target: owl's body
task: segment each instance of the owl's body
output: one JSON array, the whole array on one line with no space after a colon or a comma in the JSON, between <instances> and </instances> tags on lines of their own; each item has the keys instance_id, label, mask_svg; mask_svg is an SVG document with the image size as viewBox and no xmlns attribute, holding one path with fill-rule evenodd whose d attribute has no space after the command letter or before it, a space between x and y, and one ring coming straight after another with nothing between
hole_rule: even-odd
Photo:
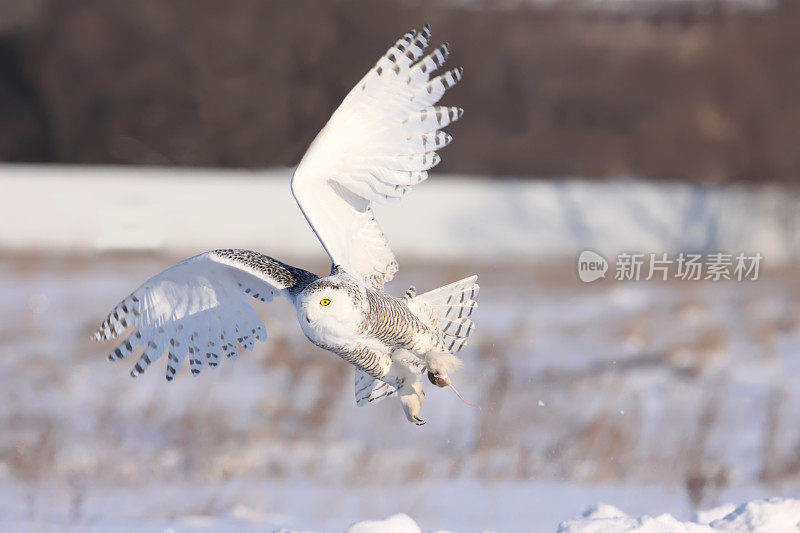
<instances>
[{"instance_id":1,"label":"owl's body","mask_svg":"<svg viewBox=\"0 0 800 533\"><path fill-rule=\"evenodd\" d=\"M403 298L397 298L382 291L377 291L359 283L347 273L336 269L330 276L315 280L300 292L295 301L298 320L305 335L313 343L340 356L368 376L389 386L385 394L391 394L391 389L397 390L407 416L413 422L421 422L418 416L422 401L422 389L418 384L420 371L426 370L444 377L458 365L457 359L450 354L445 344L445 336L436 323L432 308L419 301L410 292ZM469 279L469 285L472 296L478 291L473 279ZM475 304L471 298L463 300L471 311ZM445 311L451 311L456 304L450 304ZM464 339L471 329L471 325L464 333ZM420 407L412 407L415 401Z\"/></svg>"},{"instance_id":2,"label":"owl's body","mask_svg":"<svg viewBox=\"0 0 800 533\"><path fill-rule=\"evenodd\" d=\"M346 273L337 273L317 280L300 293L297 305L298 319L305 334L313 343L340 355L361 370L380 380L389 372L391 351L398 348L421 354L431 351L438 343L437 335L416 316L402 300L359 284ZM319 305L321 299L333 302L324 307Z\"/></svg>"},{"instance_id":3,"label":"owl's body","mask_svg":"<svg viewBox=\"0 0 800 533\"><path fill-rule=\"evenodd\" d=\"M442 387L450 383L448 374L460 364L455 355L465 344L474 324L468 317L476 306L476 275L418 296L413 287L400 299L383 292L383 285L391 279L399 267L373 215L372 202L399 201L408 190L428 177L427 171L441 160L436 152L453 139L440 129L462 117L460 108L433 106L463 76L460 67L431 79L432 73L444 64L450 49L446 43L423 58L431 33L427 26L419 34L411 31L398 40L347 96L309 148L291 179L291 191L304 215L334 264L330 275L322 278L254 251L233 249L210 251L181 262L145 282L112 310L93 338L102 341L133 328L108 358L118 360L142 348L131 375L138 376L155 360L168 353L166 379L172 380L187 354L192 373L197 376L205 365L217 367L222 354L234 359L240 347L251 350L255 340L266 340L265 328L246 297L268 302L279 293L294 305L302 331L311 342L342 357L355 367L356 400L359 406L397 392L408 420L419 425L423 393L420 377L427 370L430 381Z\"/></svg>"}]
</instances>

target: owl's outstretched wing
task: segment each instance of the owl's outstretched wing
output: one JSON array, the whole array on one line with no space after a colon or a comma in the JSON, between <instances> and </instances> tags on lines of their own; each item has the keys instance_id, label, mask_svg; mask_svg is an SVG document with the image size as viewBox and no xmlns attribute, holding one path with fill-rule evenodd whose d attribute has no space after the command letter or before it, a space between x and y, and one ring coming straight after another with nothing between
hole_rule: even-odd
<instances>
[{"instance_id":1,"label":"owl's outstretched wing","mask_svg":"<svg viewBox=\"0 0 800 533\"><path fill-rule=\"evenodd\" d=\"M92 337L96 341L109 340L131 327L131 332L109 356L112 361L124 358L140 347L145 347L131 373L134 377L144 372L149 365L168 351L166 378L171 381L188 352L192 374L198 375L205 359L211 367L216 367L223 353L232 358L238 354L238 344L251 351L255 339L266 340L264 325L248 301L248 296L267 302L280 293L292 300L297 293L318 277L314 274L285 264L257 252L227 249L207 252L181 262L148 280L115 307Z\"/></svg>"},{"instance_id":2,"label":"owl's outstretched wing","mask_svg":"<svg viewBox=\"0 0 800 533\"><path fill-rule=\"evenodd\" d=\"M435 106L447 89L455 85L462 77L462 68L457 68L433 78L432 73L443 65L449 53L447 43L422 58L429 41L430 31L427 25L421 33L409 32L397 41L346 97L310 146L293 175L291 186L294 197L333 262L372 287L379 289L392 278L398 267L393 254L373 215L372 202L396 201L402 198L410 188L429 177L427 171L441 160L435 151L447 145L453 137L439 130L462 116L460 108Z\"/></svg>"}]
</instances>

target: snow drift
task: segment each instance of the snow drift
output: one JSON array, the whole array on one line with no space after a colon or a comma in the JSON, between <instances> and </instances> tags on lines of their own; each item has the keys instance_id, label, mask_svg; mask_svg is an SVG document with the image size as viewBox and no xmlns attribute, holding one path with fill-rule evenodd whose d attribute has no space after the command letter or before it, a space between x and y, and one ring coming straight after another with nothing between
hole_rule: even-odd
<instances>
[{"instance_id":1,"label":"snow drift","mask_svg":"<svg viewBox=\"0 0 800 533\"><path fill-rule=\"evenodd\" d=\"M534 259L539 261L556 257L574 257L586 247L611 256L623 251L656 252L761 252L772 266L800 259L800 193L780 186L753 188L735 185L710 187L681 183L648 182L636 180L586 181L575 179L541 181L434 175L399 204L375 207L377 218L401 264L410 258ZM65 251L140 250L167 250L191 255L213 248L252 248L276 257L323 257L321 248L289 193L290 168L262 171L0 165L0 249Z\"/></svg>"},{"instance_id":2,"label":"snow drift","mask_svg":"<svg viewBox=\"0 0 800 533\"><path fill-rule=\"evenodd\" d=\"M558 528L557 533L706 533L723 532L750 533L790 533L800 531L800 500L773 498L752 501L736 507L730 504L698 513L694 519L689 521L681 521L667 513L654 517L645 516L637 518L633 518L612 505L600 504L586 511L581 517L563 522ZM346 533L421 533L421 529L412 518L405 514L400 513L389 517L384 520L359 522L353 525Z\"/></svg>"}]
</instances>

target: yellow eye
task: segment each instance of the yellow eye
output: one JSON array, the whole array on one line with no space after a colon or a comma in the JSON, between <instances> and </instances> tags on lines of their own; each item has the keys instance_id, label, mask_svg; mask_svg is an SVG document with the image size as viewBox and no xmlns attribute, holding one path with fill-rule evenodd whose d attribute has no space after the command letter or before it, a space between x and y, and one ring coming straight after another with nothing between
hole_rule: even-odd
<instances>
[{"instance_id":1,"label":"yellow eye","mask_svg":"<svg viewBox=\"0 0 800 533\"><path fill-rule=\"evenodd\" d=\"M324 306L328 306L331 302L331 300L329 299L323 299L320 301L320 305Z\"/></svg>"}]
</instances>

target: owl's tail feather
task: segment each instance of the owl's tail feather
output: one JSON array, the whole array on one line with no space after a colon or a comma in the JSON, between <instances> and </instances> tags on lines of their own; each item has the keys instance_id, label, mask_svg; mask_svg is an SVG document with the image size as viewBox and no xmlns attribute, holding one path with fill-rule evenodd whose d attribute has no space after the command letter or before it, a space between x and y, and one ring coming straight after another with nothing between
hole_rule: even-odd
<instances>
[{"instance_id":1,"label":"owl's tail feather","mask_svg":"<svg viewBox=\"0 0 800 533\"><path fill-rule=\"evenodd\" d=\"M425 323L440 333L443 345L451 353L455 353L461 350L467 343L467 339L474 327L474 323L469 317L477 306L476 298L479 291L479 286L476 282L478 277L474 275L420 295L415 295L415 291L410 289L406 296L409 307Z\"/></svg>"}]
</instances>

